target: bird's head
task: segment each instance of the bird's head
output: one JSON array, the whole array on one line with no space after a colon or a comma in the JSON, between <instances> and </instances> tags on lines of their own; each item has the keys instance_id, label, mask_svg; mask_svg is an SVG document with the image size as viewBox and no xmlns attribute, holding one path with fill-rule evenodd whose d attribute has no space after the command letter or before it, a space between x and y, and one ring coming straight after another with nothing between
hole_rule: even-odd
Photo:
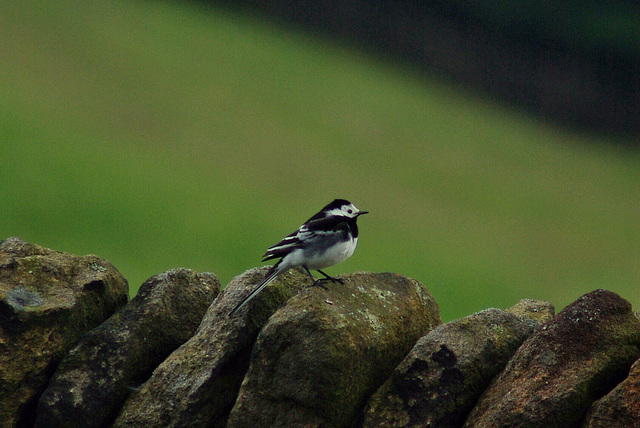
<instances>
[{"instance_id":1,"label":"bird's head","mask_svg":"<svg viewBox=\"0 0 640 428\"><path fill-rule=\"evenodd\" d=\"M336 199L329 204L323 208L322 212L324 213L325 217L334 215L337 216L342 216L351 218L355 218L361 215L366 214L369 212L360 210L352 203L346 200L342 199Z\"/></svg>"}]
</instances>

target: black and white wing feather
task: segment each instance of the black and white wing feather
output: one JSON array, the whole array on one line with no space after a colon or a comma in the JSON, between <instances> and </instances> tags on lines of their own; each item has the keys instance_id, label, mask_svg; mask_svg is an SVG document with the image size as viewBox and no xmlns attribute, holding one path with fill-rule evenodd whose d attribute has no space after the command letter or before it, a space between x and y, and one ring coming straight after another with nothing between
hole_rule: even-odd
<instances>
[{"instance_id":1,"label":"black and white wing feather","mask_svg":"<svg viewBox=\"0 0 640 428\"><path fill-rule=\"evenodd\" d=\"M302 248L304 244L298 237L299 232L300 234L300 229L288 235L276 244L268 248L266 252L263 255L263 262L271 259L284 257L292 251L298 248Z\"/></svg>"},{"instance_id":2,"label":"black and white wing feather","mask_svg":"<svg viewBox=\"0 0 640 428\"><path fill-rule=\"evenodd\" d=\"M347 222L344 218L336 217L314 218L312 217L297 230L283 238L282 240L268 249L263 256L263 261L284 257L292 251L296 249L303 248L307 245L306 243L314 241L318 237L324 238L324 235L336 233L338 231L343 231L345 235L349 227L357 237L357 226L355 222ZM336 238L341 238L341 236L336 236Z\"/></svg>"}]
</instances>

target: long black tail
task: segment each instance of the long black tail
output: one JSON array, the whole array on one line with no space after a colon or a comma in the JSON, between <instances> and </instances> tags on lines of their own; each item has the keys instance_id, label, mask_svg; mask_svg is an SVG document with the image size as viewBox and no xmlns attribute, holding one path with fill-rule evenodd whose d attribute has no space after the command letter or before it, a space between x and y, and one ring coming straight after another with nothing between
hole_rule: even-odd
<instances>
[{"instance_id":1,"label":"long black tail","mask_svg":"<svg viewBox=\"0 0 640 428\"><path fill-rule=\"evenodd\" d=\"M279 268L280 263L282 260L281 258L276 264L272 266L261 283L256 287L245 297L240 301L230 313L229 316L232 316L246 304L251 300L265 287L276 278L281 271Z\"/></svg>"}]
</instances>

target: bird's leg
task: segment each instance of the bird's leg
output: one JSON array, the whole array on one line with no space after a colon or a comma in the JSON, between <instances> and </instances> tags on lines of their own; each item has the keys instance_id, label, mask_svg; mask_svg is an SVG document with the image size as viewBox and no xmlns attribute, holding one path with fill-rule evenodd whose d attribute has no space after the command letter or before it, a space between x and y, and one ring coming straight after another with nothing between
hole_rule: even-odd
<instances>
[{"instance_id":1,"label":"bird's leg","mask_svg":"<svg viewBox=\"0 0 640 428\"><path fill-rule=\"evenodd\" d=\"M318 269L317 270L318 272L322 274L325 278L320 280L330 280L334 282L337 282L344 285L344 282L340 279L333 277L332 277L328 275L322 271Z\"/></svg>"},{"instance_id":2,"label":"bird's leg","mask_svg":"<svg viewBox=\"0 0 640 428\"><path fill-rule=\"evenodd\" d=\"M303 267L311 279L312 281L312 285L316 285L319 286L325 290L327 290L329 289L320 283L320 282L324 280L316 280L313 276L307 266L301 266Z\"/></svg>"}]
</instances>

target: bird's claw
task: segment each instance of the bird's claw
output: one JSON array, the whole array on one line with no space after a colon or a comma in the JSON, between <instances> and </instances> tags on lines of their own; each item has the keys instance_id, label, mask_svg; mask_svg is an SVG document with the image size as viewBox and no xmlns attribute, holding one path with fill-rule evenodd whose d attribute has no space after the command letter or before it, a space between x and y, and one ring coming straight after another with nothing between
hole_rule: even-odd
<instances>
[{"instance_id":1,"label":"bird's claw","mask_svg":"<svg viewBox=\"0 0 640 428\"><path fill-rule=\"evenodd\" d=\"M317 279L319 280L314 281L312 285L313 286L318 286L322 288L326 291L328 291L328 288L321 283L325 281L328 279Z\"/></svg>"}]
</instances>

